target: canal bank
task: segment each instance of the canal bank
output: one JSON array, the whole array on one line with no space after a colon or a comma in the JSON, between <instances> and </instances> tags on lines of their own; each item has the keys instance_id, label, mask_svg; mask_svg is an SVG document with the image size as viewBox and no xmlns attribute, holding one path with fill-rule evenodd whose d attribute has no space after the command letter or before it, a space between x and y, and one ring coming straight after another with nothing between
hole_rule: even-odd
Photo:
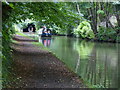
<instances>
[{"instance_id":1,"label":"canal bank","mask_svg":"<svg viewBox=\"0 0 120 90\"><path fill-rule=\"evenodd\" d=\"M33 43L36 41L29 39L22 36L15 36L14 40L16 40L12 45L13 50L14 68L14 74L17 79L18 79L18 83L14 82L13 81L11 87L16 88L83 88L87 87L83 84L83 82L76 74L71 71L57 58L51 53L47 51L46 51L41 48L37 46L32 44Z\"/></svg>"},{"instance_id":2,"label":"canal bank","mask_svg":"<svg viewBox=\"0 0 120 90\"><path fill-rule=\"evenodd\" d=\"M73 71L83 79L86 84L92 88L117 88L118 86L118 81L117 83L118 77L118 64L117 66L118 58L118 50L119 44L117 43L94 42L83 40L78 38L74 38L63 36L54 36L51 38L41 38L39 41L53 53L63 62Z\"/></svg>"}]
</instances>

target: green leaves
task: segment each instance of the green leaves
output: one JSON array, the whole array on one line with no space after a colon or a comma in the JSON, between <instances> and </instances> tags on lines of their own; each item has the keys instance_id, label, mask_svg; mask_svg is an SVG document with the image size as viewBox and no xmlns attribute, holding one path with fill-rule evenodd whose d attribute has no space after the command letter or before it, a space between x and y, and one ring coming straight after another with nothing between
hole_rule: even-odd
<instances>
[{"instance_id":1,"label":"green leaves","mask_svg":"<svg viewBox=\"0 0 120 90\"><path fill-rule=\"evenodd\" d=\"M116 31L111 28L99 27L99 31L97 35L97 38L99 38L99 40L104 41L116 41L117 37Z\"/></svg>"},{"instance_id":2,"label":"green leaves","mask_svg":"<svg viewBox=\"0 0 120 90\"><path fill-rule=\"evenodd\" d=\"M104 14L104 10L99 10L98 9L97 14Z\"/></svg>"},{"instance_id":3,"label":"green leaves","mask_svg":"<svg viewBox=\"0 0 120 90\"><path fill-rule=\"evenodd\" d=\"M10 2L9 6L14 9L14 5L11 3Z\"/></svg>"},{"instance_id":4,"label":"green leaves","mask_svg":"<svg viewBox=\"0 0 120 90\"><path fill-rule=\"evenodd\" d=\"M37 21L41 21L42 23L43 18L47 24L48 21L50 23L54 23L59 26L63 28L65 27L63 27L65 23L73 25L75 24L74 22L75 20L79 20L80 18L80 16L75 13L71 10L70 9L71 6L68 5L68 3L64 3L58 2L60 3L48 2L30 2L32 3L28 2L23 2L25 3L19 2L13 2L15 3L11 3L11 7L15 7L12 9L12 13L10 14L9 14L12 18L12 22L15 23L18 21L24 20L28 18L30 19L34 18L33 19Z\"/></svg>"},{"instance_id":5,"label":"green leaves","mask_svg":"<svg viewBox=\"0 0 120 90\"><path fill-rule=\"evenodd\" d=\"M94 38L94 34L91 28L90 23L86 21L82 21L78 27L76 27L78 28L74 30L75 35L78 37L87 38L91 38L89 39Z\"/></svg>"}]
</instances>

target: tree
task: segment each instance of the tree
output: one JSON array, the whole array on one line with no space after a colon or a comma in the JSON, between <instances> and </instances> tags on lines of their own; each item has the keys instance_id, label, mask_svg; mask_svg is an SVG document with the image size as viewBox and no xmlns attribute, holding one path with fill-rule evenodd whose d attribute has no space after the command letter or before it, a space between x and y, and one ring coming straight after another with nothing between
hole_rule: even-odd
<instances>
[{"instance_id":1,"label":"tree","mask_svg":"<svg viewBox=\"0 0 120 90\"><path fill-rule=\"evenodd\" d=\"M20 22L27 20L25 19L29 19L39 22L37 21L42 22L45 24L52 24L58 27L64 28L68 28L70 26L78 25L74 22L77 20L80 20L79 16L68 8L70 8L67 3L63 3L45 2L8 2L3 2L2 5L2 23L2 30L3 38L2 43L3 49L2 47L3 61L3 78L7 80L8 80L7 76L10 71L9 69L11 66L12 60L11 49L10 47L12 35L14 32L13 28L12 30L12 25L15 24L22 23ZM5 84L4 82L3 86ZM44 22L43 21L44 19Z\"/></svg>"}]
</instances>

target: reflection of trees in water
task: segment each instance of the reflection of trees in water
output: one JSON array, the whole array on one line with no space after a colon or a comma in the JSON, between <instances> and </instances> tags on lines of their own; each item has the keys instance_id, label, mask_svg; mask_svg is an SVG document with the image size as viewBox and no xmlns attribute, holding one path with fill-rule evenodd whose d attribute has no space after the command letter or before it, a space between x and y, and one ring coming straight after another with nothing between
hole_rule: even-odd
<instances>
[{"instance_id":1,"label":"reflection of trees in water","mask_svg":"<svg viewBox=\"0 0 120 90\"><path fill-rule=\"evenodd\" d=\"M118 57L117 58L118 51L117 53L116 45L107 43L99 43L87 42L82 40L76 39L75 40L70 38L60 37L61 38L56 38L55 42L50 46L54 49L53 50L58 56L62 60L73 70L78 74L86 81L98 88L99 87L110 87L112 88L117 87L118 82L117 81L118 78L117 73L118 69L117 65L117 61Z\"/></svg>"},{"instance_id":2,"label":"reflection of trees in water","mask_svg":"<svg viewBox=\"0 0 120 90\"><path fill-rule=\"evenodd\" d=\"M96 49L94 48L92 49L90 58L88 59L88 62L86 67L86 76L85 77L87 77L87 80L89 80L89 81L91 84L96 84ZM94 46L95 47L95 46Z\"/></svg>"},{"instance_id":3,"label":"reflection of trees in water","mask_svg":"<svg viewBox=\"0 0 120 90\"><path fill-rule=\"evenodd\" d=\"M77 61L77 63L75 69L76 74L78 71L78 70L80 63L80 54Z\"/></svg>"},{"instance_id":4,"label":"reflection of trees in water","mask_svg":"<svg viewBox=\"0 0 120 90\"><path fill-rule=\"evenodd\" d=\"M117 81L118 78L117 73L118 69L117 68L117 59L116 50L113 44L113 48L109 48L109 46L112 47L112 45L108 45L108 47L105 46L107 45L102 44L100 47L99 44L96 44L92 46L94 47L90 47L88 43L88 41L86 45L85 44L86 42L83 44L86 46L78 49L78 48L76 49L80 50L78 51L79 55L79 58L77 62L76 67L77 68L76 72L78 71L84 80L88 81L88 82L96 87L115 87L113 88L117 87L118 82ZM90 53L87 53L87 55L85 59L84 56L82 56L84 52L81 51L82 50L87 51L86 48L86 47L92 49L88 49ZM79 47L81 47L80 44L82 44L81 42L79 45ZM77 63L79 62L80 64ZM79 69L78 67L79 64Z\"/></svg>"},{"instance_id":5,"label":"reflection of trees in water","mask_svg":"<svg viewBox=\"0 0 120 90\"><path fill-rule=\"evenodd\" d=\"M102 49L101 47L100 49L97 48L96 50L96 45L94 47L92 51L91 56L89 61L90 63L88 63L88 66L89 66L89 71L90 73L89 73L90 75L88 76L89 78L88 80L90 79L90 81L93 85L96 85L96 84L101 85L102 87L116 87L116 85L113 84L116 83L116 81L114 77L115 77L115 73L118 71L114 72L114 68L116 70L116 68L118 66L112 67L112 65L110 66L112 60L114 60L114 59L112 59L112 58L110 59L109 57L111 57L110 55L112 55L111 52L108 52L110 48L109 47L105 49L105 48L103 47L105 50L104 51L100 50L100 49ZM101 57L102 57L103 60L101 60ZM96 78L96 74L97 74L97 78ZM112 56L116 58L115 56ZM99 70L98 70L98 67L99 67ZM93 82L93 79L94 79L94 82ZM100 57L99 59L98 56ZM102 54L100 54L101 52ZM89 76L91 76L90 78ZM101 56L98 55L101 55ZM98 62L96 63L96 62ZM98 72L98 71L100 71ZM117 79L117 77L116 78ZM100 50L100 51L99 50ZM111 59L112 59L112 60ZM96 67L97 66L97 67ZM113 74L114 73L114 74ZM113 79L114 78L114 79ZM97 79L98 79L98 80ZM97 81L96 80L97 80ZM97 83L96 83L97 82Z\"/></svg>"},{"instance_id":6,"label":"reflection of trees in water","mask_svg":"<svg viewBox=\"0 0 120 90\"><path fill-rule=\"evenodd\" d=\"M120 59L120 44L117 44L117 47L118 59ZM118 75L117 73L118 77L118 83L120 83L120 70L118 70ZM120 61L118 61L118 68L116 69L120 69ZM120 88L120 86L117 87Z\"/></svg>"}]
</instances>

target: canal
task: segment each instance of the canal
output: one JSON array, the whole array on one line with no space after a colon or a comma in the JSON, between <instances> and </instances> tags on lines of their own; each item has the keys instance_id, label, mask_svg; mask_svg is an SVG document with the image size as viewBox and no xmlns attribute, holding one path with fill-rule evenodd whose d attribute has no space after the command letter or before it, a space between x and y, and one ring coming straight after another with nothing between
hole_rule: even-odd
<instances>
[{"instance_id":1,"label":"canal","mask_svg":"<svg viewBox=\"0 0 120 90\"><path fill-rule=\"evenodd\" d=\"M40 42L42 42L44 46L49 48L56 56L60 58L61 61L65 63L68 67L78 75L89 85L99 88L117 88L118 86L118 52L118 48L120 45L120 44L114 43L104 43L87 41L76 38L67 37L63 36L54 36L51 38L42 38L41 37Z\"/></svg>"}]
</instances>

